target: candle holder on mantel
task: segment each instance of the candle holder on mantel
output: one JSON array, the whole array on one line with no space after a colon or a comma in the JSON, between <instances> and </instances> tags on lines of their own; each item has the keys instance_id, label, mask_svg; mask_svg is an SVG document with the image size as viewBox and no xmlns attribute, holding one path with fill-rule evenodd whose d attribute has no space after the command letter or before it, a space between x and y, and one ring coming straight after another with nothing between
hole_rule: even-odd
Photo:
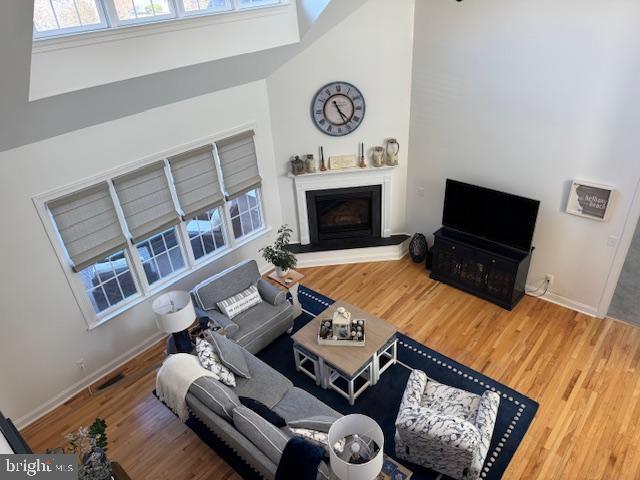
<instances>
[{"instance_id":1,"label":"candle holder on mantel","mask_svg":"<svg viewBox=\"0 0 640 480\"><path fill-rule=\"evenodd\" d=\"M359 165L360 168L366 168L367 165L365 160L364 151L364 144L362 141L359 145L359 154L360 158Z\"/></svg>"},{"instance_id":2,"label":"candle holder on mantel","mask_svg":"<svg viewBox=\"0 0 640 480\"><path fill-rule=\"evenodd\" d=\"M323 148L323 146L320 146L320 171L326 171L327 169L325 162Z\"/></svg>"}]
</instances>

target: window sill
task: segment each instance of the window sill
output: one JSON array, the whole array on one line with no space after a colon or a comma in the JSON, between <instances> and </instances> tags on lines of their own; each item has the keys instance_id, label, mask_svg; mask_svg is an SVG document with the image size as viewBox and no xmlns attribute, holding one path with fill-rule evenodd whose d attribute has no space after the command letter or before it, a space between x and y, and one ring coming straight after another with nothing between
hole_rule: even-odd
<instances>
[{"instance_id":1,"label":"window sill","mask_svg":"<svg viewBox=\"0 0 640 480\"><path fill-rule=\"evenodd\" d=\"M191 268L184 269L154 285L146 295L140 294L135 295L113 310L94 319L86 319L88 324L87 330L91 331L115 318L119 316L128 310L150 299L154 296L162 293L176 283L202 268L236 251L247 244L270 233L272 228L267 226L248 235L236 241L235 245L220 249L212 255L202 258Z\"/></svg>"},{"instance_id":2,"label":"window sill","mask_svg":"<svg viewBox=\"0 0 640 480\"><path fill-rule=\"evenodd\" d=\"M287 12L291 6L290 2L286 0L278 4L253 7L240 10L230 10L207 13L193 14L178 18L173 17L144 23L132 23L90 31L83 31L54 37L40 38L34 38L32 46L32 54L85 46L177 31L201 28L217 24L233 22L239 22L266 16L281 15Z\"/></svg>"}]
</instances>

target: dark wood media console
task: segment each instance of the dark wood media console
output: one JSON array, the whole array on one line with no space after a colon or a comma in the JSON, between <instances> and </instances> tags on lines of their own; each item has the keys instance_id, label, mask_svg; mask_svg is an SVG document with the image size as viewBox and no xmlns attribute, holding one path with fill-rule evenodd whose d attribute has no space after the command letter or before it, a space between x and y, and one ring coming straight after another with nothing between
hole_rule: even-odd
<instances>
[{"instance_id":1,"label":"dark wood media console","mask_svg":"<svg viewBox=\"0 0 640 480\"><path fill-rule=\"evenodd\" d=\"M512 309L524 295L526 283L532 252L520 250L444 227L434 233L434 240L431 278L463 290L494 303L508 310Z\"/></svg>"}]
</instances>

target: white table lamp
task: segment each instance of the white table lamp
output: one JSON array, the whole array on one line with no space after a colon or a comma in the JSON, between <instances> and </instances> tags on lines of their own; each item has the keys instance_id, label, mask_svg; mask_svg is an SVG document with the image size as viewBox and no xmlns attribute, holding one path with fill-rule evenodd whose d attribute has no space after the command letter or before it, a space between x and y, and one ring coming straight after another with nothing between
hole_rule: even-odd
<instances>
[{"instance_id":1,"label":"white table lamp","mask_svg":"<svg viewBox=\"0 0 640 480\"><path fill-rule=\"evenodd\" d=\"M175 346L178 352L190 352L192 349L191 341L187 330L193 323L196 319L196 313L189 292L183 291L173 291L161 295L153 301L152 308L156 316L156 322L158 327L161 331L173 334Z\"/></svg>"},{"instance_id":2,"label":"white table lamp","mask_svg":"<svg viewBox=\"0 0 640 480\"><path fill-rule=\"evenodd\" d=\"M342 417L333 423L328 433L328 440L330 447L330 462L331 468L335 476L341 480L374 480L381 471L383 466L384 454L383 450L384 444L384 435L379 425L372 419L364 415L358 414L353 414ZM373 440L379 448L376 456L371 460L365 463L358 464L350 463L339 457L332 447L338 441L350 435L356 435Z\"/></svg>"}]
</instances>

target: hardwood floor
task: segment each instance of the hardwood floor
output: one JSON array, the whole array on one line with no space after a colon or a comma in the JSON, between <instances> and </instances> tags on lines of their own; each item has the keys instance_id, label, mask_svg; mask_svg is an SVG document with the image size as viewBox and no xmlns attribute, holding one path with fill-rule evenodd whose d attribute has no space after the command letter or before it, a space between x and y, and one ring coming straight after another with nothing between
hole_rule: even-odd
<instances>
[{"instance_id":1,"label":"hardwood floor","mask_svg":"<svg viewBox=\"0 0 640 480\"><path fill-rule=\"evenodd\" d=\"M538 414L505 474L507 479L640 479L640 328L612 320L596 319L528 296L511 312L430 280L423 267L406 259L400 261L303 269L304 284L333 298L342 298L395 324L401 331L434 349L528 395L540 403ZM36 452L64 444L63 435L81 425L89 425L96 416L104 417L109 424L110 456L122 464L132 479L235 479L240 477L153 397L154 373L150 372L134 382L125 382L98 396L82 393L24 430L23 434ZM127 364L124 372L129 376L162 360L163 345L158 345Z\"/></svg>"}]
</instances>

